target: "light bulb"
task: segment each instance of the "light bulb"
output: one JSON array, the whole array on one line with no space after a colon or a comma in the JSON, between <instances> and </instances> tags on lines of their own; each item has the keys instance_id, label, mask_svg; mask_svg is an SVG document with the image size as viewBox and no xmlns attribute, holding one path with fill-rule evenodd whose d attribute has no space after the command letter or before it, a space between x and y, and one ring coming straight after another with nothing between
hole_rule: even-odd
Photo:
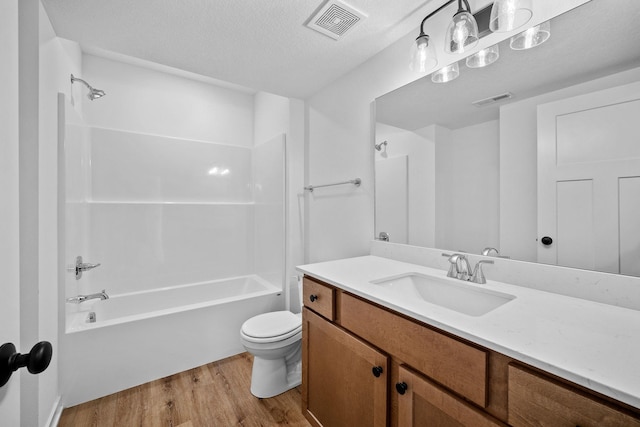
<instances>
[{"instance_id":1,"label":"light bulb","mask_svg":"<svg viewBox=\"0 0 640 427\"><path fill-rule=\"evenodd\" d=\"M453 18L448 27L445 40L445 51L449 53L463 53L473 48L477 44L479 39L478 34L478 27L475 18L468 12L458 12Z\"/></svg>"},{"instance_id":2,"label":"light bulb","mask_svg":"<svg viewBox=\"0 0 640 427\"><path fill-rule=\"evenodd\" d=\"M421 73L425 73L434 67L437 63L435 50L432 44L429 40L429 35L421 34L412 45L411 52L411 56L410 69L415 72Z\"/></svg>"},{"instance_id":3,"label":"light bulb","mask_svg":"<svg viewBox=\"0 0 640 427\"><path fill-rule=\"evenodd\" d=\"M453 31L453 38L452 36L453 41L457 43L459 47L464 46L464 43L469 35L469 31L464 22L461 21L457 22Z\"/></svg>"}]
</instances>

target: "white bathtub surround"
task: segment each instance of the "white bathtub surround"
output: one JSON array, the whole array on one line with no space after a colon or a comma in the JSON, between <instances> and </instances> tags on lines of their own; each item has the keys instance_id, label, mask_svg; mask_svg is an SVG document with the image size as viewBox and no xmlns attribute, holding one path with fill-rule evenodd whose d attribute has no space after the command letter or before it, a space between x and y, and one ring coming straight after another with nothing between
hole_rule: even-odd
<instances>
[{"instance_id":1,"label":"white bathtub surround","mask_svg":"<svg viewBox=\"0 0 640 427\"><path fill-rule=\"evenodd\" d=\"M79 254L90 262L100 262L101 266L67 287L68 297L75 293L90 293L106 289L109 296L258 273L282 287L284 268L284 136L280 136L253 149L206 142L71 125L68 132L67 169L72 180L68 180L68 265Z\"/></svg>"},{"instance_id":2,"label":"white bathtub surround","mask_svg":"<svg viewBox=\"0 0 640 427\"><path fill-rule=\"evenodd\" d=\"M71 264L81 254L86 262L101 263L100 267L85 273L80 281L67 273L64 292L66 298L105 290L111 298L77 304L65 304L65 333L61 340L61 390L65 407L73 405L233 355L244 351L237 334L243 322L254 315L285 308L283 289L285 265L285 135L279 135L254 147L184 139L94 127L67 122L65 147L66 173L66 264ZM96 323L85 323L90 311L96 315Z\"/></svg>"},{"instance_id":3,"label":"white bathtub surround","mask_svg":"<svg viewBox=\"0 0 640 427\"><path fill-rule=\"evenodd\" d=\"M516 296L513 300L481 316L470 316L419 300L402 298L371 282L380 279L409 272L435 276L446 281L459 282L446 277L447 258L441 256L441 251L394 244L373 242L372 255L301 266L299 270L338 287L421 321L574 382L640 409L640 365L636 362L640 357L640 306L632 309L567 295L579 288L573 283L578 281L592 290L586 292L587 296L602 297L606 292L598 292L599 283L588 285L589 275L573 269L573 276L557 270L572 270L559 267L533 265L521 271L534 275L527 280L516 273L524 262L495 259L496 264L486 266L487 285L468 285ZM565 294L539 290L546 277L552 277L554 272L558 275L553 284ZM624 302L625 287L610 283L608 289L617 296L612 299ZM510 276L531 286L507 284ZM536 270L543 271L549 267L549 272L535 275ZM561 284L562 280L567 280L568 285L565 289ZM470 256L472 264L477 261L476 256ZM501 269L510 270L500 274Z\"/></svg>"},{"instance_id":4,"label":"white bathtub surround","mask_svg":"<svg viewBox=\"0 0 640 427\"><path fill-rule=\"evenodd\" d=\"M71 406L202 365L242 352L243 348L238 337L238 331L245 320L258 314L281 309L285 302L280 289L256 276L214 282L119 296L103 301L97 300L71 316L71 323L63 339L64 346L69 350L60 361L65 377L62 393L65 407ZM84 323L89 311L96 312L97 323Z\"/></svg>"}]
</instances>

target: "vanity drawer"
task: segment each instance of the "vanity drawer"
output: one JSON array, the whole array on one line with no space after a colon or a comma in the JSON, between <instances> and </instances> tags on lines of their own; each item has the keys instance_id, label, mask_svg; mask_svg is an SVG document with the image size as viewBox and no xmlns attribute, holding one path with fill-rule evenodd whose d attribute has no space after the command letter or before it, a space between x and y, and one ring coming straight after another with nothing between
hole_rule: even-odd
<instances>
[{"instance_id":1,"label":"vanity drawer","mask_svg":"<svg viewBox=\"0 0 640 427\"><path fill-rule=\"evenodd\" d=\"M305 276L303 280L303 302L304 306L312 310L326 318L332 321L335 319L334 312L335 308L334 299L334 289L310 278Z\"/></svg>"},{"instance_id":2,"label":"vanity drawer","mask_svg":"<svg viewBox=\"0 0 640 427\"><path fill-rule=\"evenodd\" d=\"M462 342L382 308L378 307L346 293L341 294L339 318L342 326L429 377L482 407L487 406L487 378L488 352Z\"/></svg>"},{"instance_id":3,"label":"vanity drawer","mask_svg":"<svg viewBox=\"0 0 640 427\"><path fill-rule=\"evenodd\" d=\"M573 426L590 427L640 427L640 420L576 389L571 388L552 379L519 366L511 364L508 368L508 423L515 427L525 426L552 427Z\"/></svg>"}]
</instances>

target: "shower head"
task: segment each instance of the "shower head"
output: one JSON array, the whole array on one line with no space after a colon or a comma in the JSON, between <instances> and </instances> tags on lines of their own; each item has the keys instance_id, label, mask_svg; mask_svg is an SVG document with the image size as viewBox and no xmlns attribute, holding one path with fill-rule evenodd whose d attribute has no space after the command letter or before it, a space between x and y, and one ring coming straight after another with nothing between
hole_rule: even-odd
<instances>
[{"instance_id":1,"label":"shower head","mask_svg":"<svg viewBox=\"0 0 640 427\"><path fill-rule=\"evenodd\" d=\"M381 151L383 146L385 147L387 146L387 142L386 140L378 144L374 144L374 146L377 151Z\"/></svg>"},{"instance_id":2,"label":"shower head","mask_svg":"<svg viewBox=\"0 0 640 427\"><path fill-rule=\"evenodd\" d=\"M94 100L102 97L106 95L106 94L103 90L97 89L94 88L85 81L79 78L74 77L72 73L71 75L71 82L72 84L77 81L78 81L84 84L89 90L88 97L90 100Z\"/></svg>"}]
</instances>

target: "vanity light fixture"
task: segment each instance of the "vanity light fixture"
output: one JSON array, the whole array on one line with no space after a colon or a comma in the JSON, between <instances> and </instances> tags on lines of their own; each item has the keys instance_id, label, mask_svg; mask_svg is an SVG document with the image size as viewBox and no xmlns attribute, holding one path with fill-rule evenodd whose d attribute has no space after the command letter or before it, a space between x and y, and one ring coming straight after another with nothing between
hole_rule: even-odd
<instances>
[{"instance_id":1,"label":"vanity light fixture","mask_svg":"<svg viewBox=\"0 0 640 427\"><path fill-rule=\"evenodd\" d=\"M498 44L497 44L481 50L474 54L467 57L466 62L467 67L472 68L479 68L487 66L495 62L499 57L499 48Z\"/></svg>"},{"instance_id":2,"label":"vanity light fixture","mask_svg":"<svg viewBox=\"0 0 640 427\"><path fill-rule=\"evenodd\" d=\"M525 25L532 17L533 13L532 4L532 0L497 0L493 3L489 26L492 32L507 32L512 31Z\"/></svg>"},{"instance_id":3,"label":"vanity light fixture","mask_svg":"<svg viewBox=\"0 0 640 427\"><path fill-rule=\"evenodd\" d=\"M458 10L452 19L448 27L445 40L445 51L448 53L463 53L468 51L477 45L479 39L478 30L478 26L475 17L471 14L469 5L467 0L462 0L458 0ZM467 8L463 8L463 1L466 7Z\"/></svg>"},{"instance_id":4,"label":"vanity light fixture","mask_svg":"<svg viewBox=\"0 0 640 427\"><path fill-rule=\"evenodd\" d=\"M458 11L454 16L447 32L445 51L451 53L462 53L469 50L477 44L479 38L477 23L471 12L468 0L458 0ZM414 43L412 44L410 58L410 69L415 72L421 73L425 73L437 65L436 51L429 37L424 30L424 25L427 20L438 13L456 0L449 0L434 11L427 15L422 21L420 27L420 32ZM463 2L465 7L462 6Z\"/></svg>"},{"instance_id":5,"label":"vanity light fixture","mask_svg":"<svg viewBox=\"0 0 640 427\"><path fill-rule=\"evenodd\" d=\"M550 21L547 21L536 26L530 28L512 37L510 41L510 47L514 50L526 50L540 45L549 39L551 34Z\"/></svg>"},{"instance_id":6,"label":"vanity light fixture","mask_svg":"<svg viewBox=\"0 0 640 427\"><path fill-rule=\"evenodd\" d=\"M431 77L433 83L445 83L454 80L460 75L458 62L454 62L454 63L440 69L433 73Z\"/></svg>"}]
</instances>

